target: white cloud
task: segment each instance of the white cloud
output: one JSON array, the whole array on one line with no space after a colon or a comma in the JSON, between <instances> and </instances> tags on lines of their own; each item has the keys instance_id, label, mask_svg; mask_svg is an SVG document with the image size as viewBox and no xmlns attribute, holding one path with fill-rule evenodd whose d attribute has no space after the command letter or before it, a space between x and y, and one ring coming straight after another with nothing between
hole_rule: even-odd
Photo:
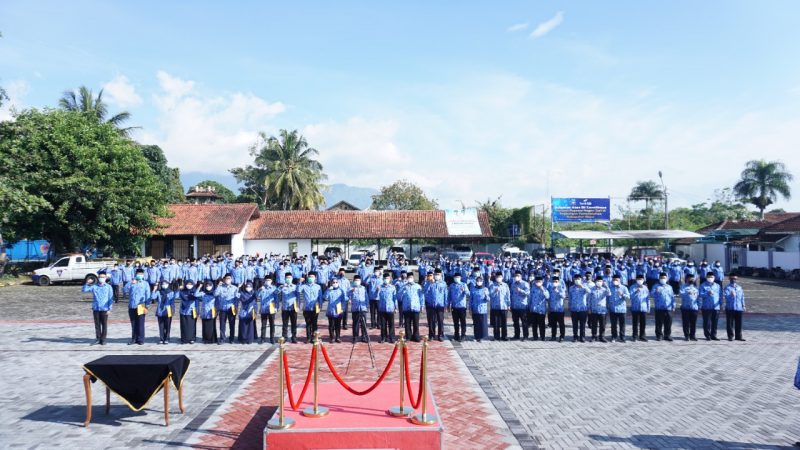
<instances>
[{"instance_id":1,"label":"white cloud","mask_svg":"<svg viewBox=\"0 0 800 450\"><path fill-rule=\"evenodd\" d=\"M527 23L520 23L512 25L506 29L507 32L514 32L523 30L528 28L529 24Z\"/></svg>"},{"instance_id":2,"label":"white cloud","mask_svg":"<svg viewBox=\"0 0 800 450\"><path fill-rule=\"evenodd\" d=\"M530 34L530 38L535 39L539 38L545 35L560 25L563 21L564 15L562 11L559 11L550 19L537 25L533 32Z\"/></svg>"},{"instance_id":3,"label":"white cloud","mask_svg":"<svg viewBox=\"0 0 800 450\"><path fill-rule=\"evenodd\" d=\"M253 162L247 150L256 140L258 131L268 131L271 119L285 110L285 105L280 102L271 103L251 93L238 92L221 94L212 94L201 91L193 80L185 80L160 70L157 75L161 91L152 97L157 110L158 131L153 132L144 130L140 142L157 144L161 146L171 164L180 167L182 171L219 172Z\"/></svg>"},{"instance_id":4,"label":"white cloud","mask_svg":"<svg viewBox=\"0 0 800 450\"><path fill-rule=\"evenodd\" d=\"M26 106L23 99L25 98L30 89L28 82L24 80L13 80L9 82L1 84L6 92L8 99L4 99L2 107L0 107L0 121L10 120L13 118L12 113L13 110L21 110Z\"/></svg>"},{"instance_id":5,"label":"white cloud","mask_svg":"<svg viewBox=\"0 0 800 450\"><path fill-rule=\"evenodd\" d=\"M108 98L110 102L120 107L125 108L138 105L142 103L142 98L137 94L134 86L125 75L117 75L114 79L106 83L102 86L104 95Z\"/></svg>"}]
</instances>

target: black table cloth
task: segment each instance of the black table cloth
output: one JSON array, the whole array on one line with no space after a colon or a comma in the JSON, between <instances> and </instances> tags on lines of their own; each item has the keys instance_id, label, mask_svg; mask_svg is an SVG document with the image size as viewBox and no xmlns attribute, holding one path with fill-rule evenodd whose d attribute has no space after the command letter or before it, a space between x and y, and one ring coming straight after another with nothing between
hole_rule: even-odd
<instances>
[{"instance_id":1,"label":"black table cloth","mask_svg":"<svg viewBox=\"0 0 800 450\"><path fill-rule=\"evenodd\" d=\"M133 411L138 411L143 409L154 395L160 391L165 380L171 373L174 386L179 389L190 363L189 358L184 355L108 355L83 365L85 371L91 375L91 381L95 382L98 378L112 391L121 397Z\"/></svg>"}]
</instances>

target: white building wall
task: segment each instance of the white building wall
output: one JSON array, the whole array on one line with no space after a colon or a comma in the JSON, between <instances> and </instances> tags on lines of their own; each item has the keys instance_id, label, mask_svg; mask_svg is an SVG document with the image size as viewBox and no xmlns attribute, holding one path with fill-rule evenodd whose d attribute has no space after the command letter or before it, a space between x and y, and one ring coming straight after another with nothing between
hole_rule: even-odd
<instances>
[{"instance_id":1,"label":"white building wall","mask_svg":"<svg viewBox=\"0 0 800 450\"><path fill-rule=\"evenodd\" d=\"M800 269L800 252L795 251L793 252L773 252L773 267L780 267L785 270L789 270Z\"/></svg>"},{"instance_id":2,"label":"white building wall","mask_svg":"<svg viewBox=\"0 0 800 450\"><path fill-rule=\"evenodd\" d=\"M266 240L244 240L244 253L251 255L258 253L261 255L267 255L271 253L284 255L289 253L291 243L297 243L297 255L307 255L311 256L312 250L311 239L268 239Z\"/></svg>"},{"instance_id":3,"label":"white building wall","mask_svg":"<svg viewBox=\"0 0 800 450\"><path fill-rule=\"evenodd\" d=\"M764 268L769 267L769 252L765 251L747 251L747 266L752 267L760 268Z\"/></svg>"}]
</instances>

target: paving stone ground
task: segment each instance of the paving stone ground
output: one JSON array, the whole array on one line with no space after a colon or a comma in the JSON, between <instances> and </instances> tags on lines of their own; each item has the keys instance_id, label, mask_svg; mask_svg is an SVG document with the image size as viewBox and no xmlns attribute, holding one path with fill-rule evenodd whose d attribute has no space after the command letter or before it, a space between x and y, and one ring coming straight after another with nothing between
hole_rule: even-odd
<instances>
[{"instance_id":1,"label":"paving stone ground","mask_svg":"<svg viewBox=\"0 0 800 450\"><path fill-rule=\"evenodd\" d=\"M800 438L800 393L791 384L800 349L800 284L774 280L743 280L751 313L745 316L745 343L723 341L584 344L537 342L492 342L434 343L432 353L445 369L431 376L438 403L455 414L479 403L479 414L489 418L486 424L445 417L447 448L787 448ZM162 448L166 447L251 448L275 406L275 394L262 387L271 377L276 355L268 345L156 346L156 325L150 316L147 321L148 345L125 346L130 332L124 305L113 313L108 346L88 346L94 337L88 300L75 285L42 288L24 285L0 288L0 444L4 448ZM81 364L103 355L134 353L186 353L193 362L186 379L185 414L178 413L176 393L171 391L171 427L163 427L163 401L160 393L144 411L134 413L112 396L112 411L107 417L103 411L104 390L95 384L93 420L88 430L82 427L85 411ZM350 343L329 347L336 364L344 366ZM359 373L352 370L345 379L369 381L377 377L372 368ZM292 374L301 374L308 363L292 357ZM353 360L368 368L366 351L357 350ZM675 322L673 335L682 336L679 319ZM455 429L461 427L463 436L478 436L459 440ZM453 372L462 384L450 383ZM653 335L652 316L647 333ZM724 337L724 315L720 321Z\"/></svg>"}]
</instances>

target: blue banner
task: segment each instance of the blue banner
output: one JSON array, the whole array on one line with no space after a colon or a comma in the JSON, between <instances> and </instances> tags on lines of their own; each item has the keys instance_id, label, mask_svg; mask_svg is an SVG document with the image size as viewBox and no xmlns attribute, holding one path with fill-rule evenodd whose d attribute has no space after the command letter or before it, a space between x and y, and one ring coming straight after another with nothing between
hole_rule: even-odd
<instances>
[{"instance_id":1,"label":"blue banner","mask_svg":"<svg viewBox=\"0 0 800 450\"><path fill-rule=\"evenodd\" d=\"M610 198L552 198L552 218L553 222L595 222L610 221Z\"/></svg>"}]
</instances>

